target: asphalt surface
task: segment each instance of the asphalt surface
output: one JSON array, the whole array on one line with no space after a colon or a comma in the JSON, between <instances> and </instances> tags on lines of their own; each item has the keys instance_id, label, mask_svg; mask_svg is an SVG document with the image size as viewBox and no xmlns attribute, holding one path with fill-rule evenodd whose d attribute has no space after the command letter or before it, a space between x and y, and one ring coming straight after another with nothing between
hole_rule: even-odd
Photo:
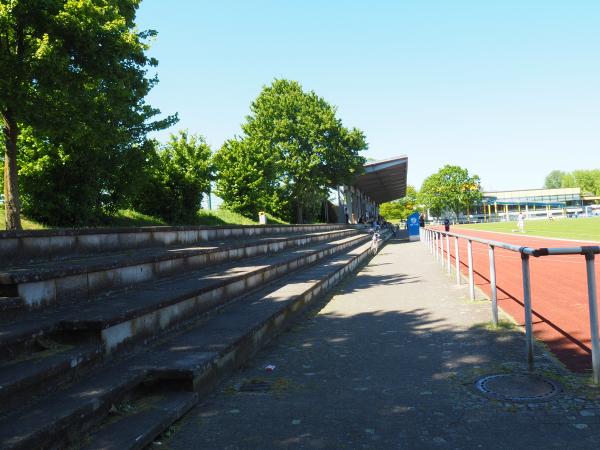
<instances>
[{"instance_id":1,"label":"asphalt surface","mask_svg":"<svg viewBox=\"0 0 600 450\"><path fill-rule=\"evenodd\" d=\"M387 449L404 448L484 448L501 449L542 448L591 449L600 448L600 390L589 385L589 376L570 373L545 352L541 346L536 347L535 373L554 381L562 391L547 401L514 402L489 398L479 393L473 385L483 375L526 373L524 340L521 330L507 323L499 329L490 329L491 314L489 301L469 301L465 286L459 289L421 243L390 241L359 274L342 284L333 296L325 300L288 331L281 335L155 442L152 448L173 449L365 448Z\"/></svg>"}]
</instances>

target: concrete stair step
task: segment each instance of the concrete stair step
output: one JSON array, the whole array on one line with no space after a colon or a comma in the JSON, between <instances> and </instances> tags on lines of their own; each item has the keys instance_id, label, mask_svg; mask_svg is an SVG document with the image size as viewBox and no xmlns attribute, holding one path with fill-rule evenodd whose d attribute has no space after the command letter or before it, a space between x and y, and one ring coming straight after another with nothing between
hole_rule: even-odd
<instances>
[{"instance_id":1,"label":"concrete stair step","mask_svg":"<svg viewBox=\"0 0 600 450\"><path fill-rule=\"evenodd\" d=\"M89 343L74 345L56 343L52 342L51 344L17 360L7 361L0 365L0 403L5 409L9 404L16 405L34 394L43 393L56 387L55 379L59 378L62 383L70 382L82 367L91 364L100 360L103 354L103 348L98 344Z\"/></svg>"},{"instance_id":2,"label":"concrete stair step","mask_svg":"<svg viewBox=\"0 0 600 450\"><path fill-rule=\"evenodd\" d=\"M183 280L157 282L149 289L138 289L102 302L97 302L89 308L61 321L61 329L72 331L98 331L108 353L132 340L159 334L164 330L183 320L187 320L249 293L287 274L366 241L367 236L352 236L335 241L273 255L262 261L247 261L228 270L221 270L198 277L187 277Z\"/></svg>"},{"instance_id":3,"label":"concrete stair step","mask_svg":"<svg viewBox=\"0 0 600 450\"><path fill-rule=\"evenodd\" d=\"M180 320L204 312L293 270L365 240L368 236L360 234L336 240L277 253L273 255L247 259L148 283L133 290L127 290L99 297L94 301L65 305L49 310L32 311L15 320L0 325L0 349L9 349L42 336L47 336L60 332L95 332L100 334L108 352L112 351L126 340L150 334L156 334Z\"/></svg>"},{"instance_id":4,"label":"concrete stair step","mask_svg":"<svg viewBox=\"0 0 600 450\"><path fill-rule=\"evenodd\" d=\"M265 343L285 327L283 326L316 297L330 290L345 275L369 257L370 241L321 260L320 265L313 265L287 275L258 291L204 319L188 331L131 358L99 371L87 379L42 399L32 408L11 414L0 420L0 447L8 449L17 448L29 449L60 445L75 442L81 434L107 416L111 406L127 399L129 394L143 384L176 383L179 387L205 394L224 376L255 353ZM128 428L126 420L119 427ZM163 428L167 428L166 420L161 422Z\"/></svg>"},{"instance_id":5,"label":"concrete stair step","mask_svg":"<svg viewBox=\"0 0 600 450\"><path fill-rule=\"evenodd\" d=\"M25 303L21 297L16 296L8 297L4 297L0 296L0 314L3 314L15 311L20 311L25 307Z\"/></svg>"},{"instance_id":6,"label":"concrete stair step","mask_svg":"<svg viewBox=\"0 0 600 450\"><path fill-rule=\"evenodd\" d=\"M138 368L147 370L149 374L158 379L189 381L199 392L203 391L200 385L205 384L211 386L210 380L215 380L226 373L234 362L241 363L247 359L282 328L283 324L291 319L316 297L329 291L346 275L351 272L369 257L370 243L366 243L342 253L330 257L320 263L291 274L248 296L241 301L229 305L203 323L184 333L153 349L153 358L149 365L142 355L132 361Z\"/></svg>"},{"instance_id":7,"label":"concrete stair step","mask_svg":"<svg viewBox=\"0 0 600 450\"><path fill-rule=\"evenodd\" d=\"M103 292L117 289L188 270L195 270L211 265L276 252L295 247L356 234L355 229L341 229L304 234L296 233L240 239L233 238L185 246L158 248L148 248L47 262L13 267L0 272L0 295L20 297L28 308L37 308L75 297L81 299L88 298Z\"/></svg>"},{"instance_id":8,"label":"concrete stair step","mask_svg":"<svg viewBox=\"0 0 600 450\"><path fill-rule=\"evenodd\" d=\"M57 391L44 398L31 407L6 416L0 422L0 449L31 449L53 447L60 447L65 442L73 442L93 425L99 423L108 413L110 407L125 398L127 393L135 389L147 377L145 372L138 370L131 370L124 363L99 371L92 376L66 389Z\"/></svg>"},{"instance_id":9,"label":"concrete stair step","mask_svg":"<svg viewBox=\"0 0 600 450\"><path fill-rule=\"evenodd\" d=\"M302 225L212 226L194 226L174 227L164 226L115 228L63 229L15 231L0 231L0 267L11 267L19 262L28 263L63 259L78 255L87 255L141 248L185 245L222 239L283 234L288 233L307 233L340 229L349 227L341 224L314 225Z\"/></svg>"},{"instance_id":10,"label":"concrete stair step","mask_svg":"<svg viewBox=\"0 0 600 450\"><path fill-rule=\"evenodd\" d=\"M134 450L143 449L172 424L180 418L198 402L198 396L195 392L175 391L167 391L156 395L143 397L138 402L134 402L132 408L138 411L122 416L113 418L86 439L87 443L82 446L82 450Z\"/></svg>"}]
</instances>

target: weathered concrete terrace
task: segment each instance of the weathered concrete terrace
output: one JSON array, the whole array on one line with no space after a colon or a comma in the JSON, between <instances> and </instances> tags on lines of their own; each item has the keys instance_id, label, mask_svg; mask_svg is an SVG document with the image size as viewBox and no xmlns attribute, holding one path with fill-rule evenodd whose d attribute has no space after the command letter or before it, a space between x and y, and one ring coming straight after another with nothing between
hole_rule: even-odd
<instances>
[{"instance_id":1,"label":"weathered concrete terrace","mask_svg":"<svg viewBox=\"0 0 600 450\"><path fill-rule=\"evenodd\" d=\"M476 448L509 449L551 448L590 449L600 447L600 391L587 385L589 378L573 375L561 367L540 347L536 347L536 373L559 383L564 391L547 401L509 402L486 397L475 390L474 381L483 375L526 373L524 333L508 324L496 330L490 329L490 303L484 299L470 302L466 288L458 288L420 243L390 242L357 276L343 284L337 292L256 357L248 366L223 384L219 392L202 402L188 413L172 433L159 439L161 446L179 450L191 448L364 448L383 449ZM272 372L264 371L267 364L276 366Z\"/></svg>"},{"instance_id":2,"label":"weathered concrete terrace","mask_svg":"<svg viewBox=\"0 0 600 450\"><path fill-rule=\"evenodd\" d=\"M356 228L337 225L312 225L244 230L207 242L146 241L140 248L130 248L138 239L134 236L123 249L114 247L110 240L97 253L90 247L63 254L51 252L45 233L24 233L44 250L29 255L35 262L6 263L1 280L10 297L0 298L0 302L14 307L0 310L0 447L25 449L68 446L81 441L91 430L90 448L141 448L179 418L231 370L245 362L308 304L327 292L370 257L371 237ZM123 416L115 411L131 402L147 405L140 412L127 407ZM38 296L35 289L46 283L51 287L37 290L48 297ZM106 283L89 284L91 279L106 279ZM107 234L101 229L83 235ZM25 300L18 309L15 299ZM107 437L113 443L105 447ZM145 237L148 230L138 230Z\"/></svg>"}]
</instances>

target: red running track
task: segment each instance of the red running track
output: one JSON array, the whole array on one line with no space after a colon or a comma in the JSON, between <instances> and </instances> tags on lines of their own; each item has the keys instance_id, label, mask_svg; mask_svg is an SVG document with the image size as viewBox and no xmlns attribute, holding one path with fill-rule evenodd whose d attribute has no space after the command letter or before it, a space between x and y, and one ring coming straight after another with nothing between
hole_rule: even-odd
<instances>
[{"instance_id":1,"label":"red running track","mask_svg":"<svg viewBox=\"0 0 600 450\"><path fill-rule=\"evenodd\" d=\"M533 319L533 329L535 337L545 343L551 350L569 369L579 372L591 370L591 347L586 270L585 259L582 255L556 255L530 259L530 270ZM524 316L521 259L520 254L503 249L495 248L495 259L498 306L518 323L524 327ZM590 242L577 242L472 230L455 227L452 231L462 234L524 246L535 247L575 247L583 245L591 245ZM474 280L476 285L490 297L488 246L473 241ZM462 272L468 276L467 255L467 242L463 239L459 239L459 253ZM596 257L597 288L600 286L600 258ZM454 240L450 239L451 262L455 268ZM444 254L447 259L446 246L444 239ZM597 295L600 301L600 291Z\"/></svg>"}]
</instances>

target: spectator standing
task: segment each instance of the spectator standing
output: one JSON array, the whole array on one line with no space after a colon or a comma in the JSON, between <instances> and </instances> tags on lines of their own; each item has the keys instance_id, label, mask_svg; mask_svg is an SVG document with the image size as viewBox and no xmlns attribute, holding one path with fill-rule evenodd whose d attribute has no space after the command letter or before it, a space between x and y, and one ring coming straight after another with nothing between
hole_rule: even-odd
<instances>
[{"instance_id":1,"label":"spectator standing","mask_svg":"<svg viewBox=\"0 0 600 450\"><path fill-rule=\"evenodd\" d=\"M517 218L517 225L520 232L524 232L524 225L525 217L523 213L521 212L520 212Z\"/></svg>"},{"instance_id":2,"label":"spectator standing","mask_svg":"<svg viewBox=\"0 0 600 450\"><path fill-rule=\"evenodd\" d=\"M370 250L371 254L375 255L378 251L381 240L380 233L377 231L373 233Z\"/></svg>"},{"instance_id":3,"label":"spectator standing","mask_svg":"<svg viewBox=\"0 0 600 450\"><path fill-rule=\"evenodd\" d=\"M445 218L444 221L444 228L446 232L449 232L450 230L450 222L448 218Z\"/></svg>"}]
</instances>

